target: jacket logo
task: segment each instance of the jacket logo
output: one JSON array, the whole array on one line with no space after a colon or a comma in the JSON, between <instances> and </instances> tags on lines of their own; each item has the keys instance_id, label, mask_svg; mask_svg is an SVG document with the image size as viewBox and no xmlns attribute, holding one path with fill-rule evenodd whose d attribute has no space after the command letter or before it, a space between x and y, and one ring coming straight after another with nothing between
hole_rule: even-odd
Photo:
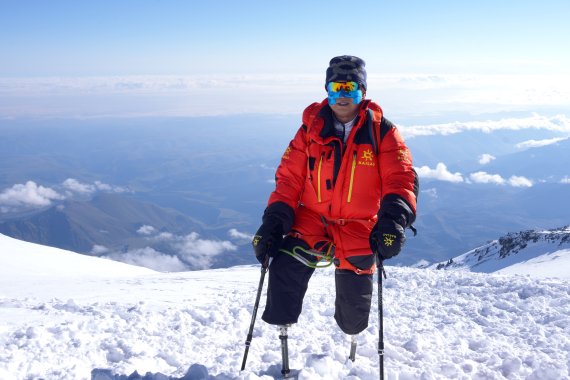
<instances>
[{"instance_id":1,"label":"jacket logo","mask_svg":"<svg viewBox=\"0 0 570 380\"><path fill-rule=\"evenodd\" d=\"M290 154L292 150L293 149L289 146L288 146L285 151L282 157L283 160L288 160L290 158Z\"/></svg>"},{"instance_id":2,"label":"jacket logo","mask_svg":"<svg viewBox=\"0 0 570 380\"><path fill-rule=\"evenodd\" d=\"M402 162L408 162L408 153L404 148L403 150L402 148L398 150L398 160Z\"/></svg>"},{"instance_id":3,"label":"jacket logo","mask_svg":"<svg viewBox=\"0 0 570 380\"><path fill-rule=\"evenodd\" d=\"M392 234L383 234L383 238L384 238L383 244L388 247L393 245L396 238L396 236Z\"/></svg>"},{"instance_id":4,"label":"jacket logo","mask_svg":"<svg viewBox=\"0 0 570 380\"><path fill-rule=\"evenodd\" d=\"M372 167L376 165L375 161L374 160L374 156L373 152L369 149L368 149L364 151L363 150L360 160L358 161L358 165L370 166Z\"/></svg>"}]
</instances>

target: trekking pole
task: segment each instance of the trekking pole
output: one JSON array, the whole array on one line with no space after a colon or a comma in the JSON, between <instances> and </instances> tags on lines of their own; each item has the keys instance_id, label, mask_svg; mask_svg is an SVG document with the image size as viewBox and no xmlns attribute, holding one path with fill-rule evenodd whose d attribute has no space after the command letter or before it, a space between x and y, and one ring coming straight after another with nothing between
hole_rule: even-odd
<instances>
[{"instance_id":1,"label":"trekking pole","mask_svg":"<svg viewBox=\"0 0 570 380\"><path fill-rule=\"evenodd\" d=\"M262 265L261 270L261 274L255 302L252 314L252 317L248 334L246 339L245 346L246 346L242 363L241 370L243 371L245 368L248 354L252 338L253 331L257 313L262 291L265 275L268 270L269 262L269 256L266 260Z\"/></svg>"},{"instance_id":2,"label":"trekking pole","mask_svg":"<svg viewBox=\"0 0 570 380\"><path fill-rule=\"evenodd\" d=\"M379 328L379 341L378 345L379 365L379 376L380 380L384 380L384 340L383 317L383 277L387 278L384 268L382 260L379 261L378 282L378 306Z\"/></svg>"}]
</instances>

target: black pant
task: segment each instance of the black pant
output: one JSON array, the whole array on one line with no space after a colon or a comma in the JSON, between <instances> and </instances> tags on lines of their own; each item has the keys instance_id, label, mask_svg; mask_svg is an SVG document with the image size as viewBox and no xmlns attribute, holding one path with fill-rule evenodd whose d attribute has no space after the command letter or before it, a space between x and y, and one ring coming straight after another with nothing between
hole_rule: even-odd
<instances>
[{"instance_id":1,"label":"black pant","mask_svg":"<svg viewBox=\"0 0 570 380\"><path fill-rule=\"evenodd\" d=\"M266 306L261 319L270 324L280 325L296 323L302 310L302 305L309 281L315 269L308 267L286 253L280 252L274 257L269 269L269 280ZM335 319L342 331L348 334L357 334L367 328L371 305L373 282L372 275L358 275L352 271L335 269L336 296L335 301ZM299 244L305 249L309 248L305 242L297 238L285 237L282 247L290 251ZM305 258L313 261L316 259L309 255L304 255ZM373 262L373 256L368 261Z\"/></svg>"}]
</instances>

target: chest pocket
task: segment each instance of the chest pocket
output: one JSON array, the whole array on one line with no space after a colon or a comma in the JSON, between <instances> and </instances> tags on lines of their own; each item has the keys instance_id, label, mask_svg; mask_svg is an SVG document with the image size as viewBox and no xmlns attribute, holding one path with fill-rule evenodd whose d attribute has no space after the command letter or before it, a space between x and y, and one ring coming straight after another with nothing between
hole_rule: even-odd
<instances>
[{"instance_id":1,"label":"chest pocket","mask_svg":"<svg viewBox=\"0 0 570 380\"><path fill-rule=\"evenodd\" d=\"M330 146L326 145L322 145L312 142L308 148L308 167L309 179L315 191L318 203L330 201L332 196L334 165L334 149Z\"/></svg>"}]
</instances>

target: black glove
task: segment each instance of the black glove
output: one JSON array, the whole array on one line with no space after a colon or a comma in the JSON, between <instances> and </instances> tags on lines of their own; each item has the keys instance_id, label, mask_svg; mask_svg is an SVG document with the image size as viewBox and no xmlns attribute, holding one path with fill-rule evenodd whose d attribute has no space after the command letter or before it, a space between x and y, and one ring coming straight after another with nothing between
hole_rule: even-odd
<instances>
[{"instance_id":1,"label":"black glove","mask_svg":"<svg viewBox=\"0 0 570 380\"><path fill-rule=\"evenodd\" d=\"M393 257L399 254L404 244L406 238L405 237L404 228L399 223L388 217L381 217L371 231L369 240L372 251L378 255L377 260L385 260Z\"/></svg>"},{"instance_id":2,"label":"black glove","mask_svg":"<svg viewBox=\"0 0 570 380\"><path fill-rule=\"evenodd\" d=\"M255 235L252 242L253 248L257 259L263 266L267 266L267 261L269 257L273 257L278 251L281 245L283 238L283 227L282 223L278 218L272 217L265 217L263 223L258 230Z\"/></svg>"}]
</instances>

